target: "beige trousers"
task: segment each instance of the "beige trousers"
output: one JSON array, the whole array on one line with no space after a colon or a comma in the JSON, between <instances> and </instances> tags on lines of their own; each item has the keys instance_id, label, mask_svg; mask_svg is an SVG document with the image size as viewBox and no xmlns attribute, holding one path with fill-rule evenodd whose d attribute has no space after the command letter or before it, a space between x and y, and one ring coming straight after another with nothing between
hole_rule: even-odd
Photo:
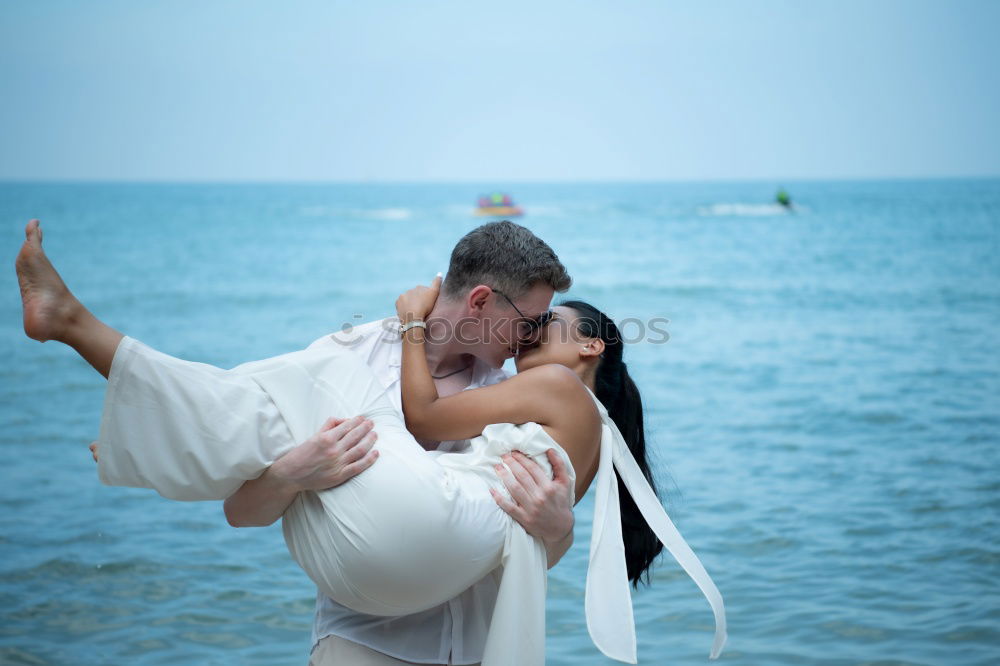
<instances>
[{"instance_id":1,"label":"beige trousers","mask_svg":"<svg viewBox=\"0 0 1000 666\"><path fill-rule=\"evenodd\" d=\"M404 661L391 657L359 644L334 635L330 635L320 640L311 655L308 666L394 666L415 664L415 662Z\"/></svg>"}]
</instances>

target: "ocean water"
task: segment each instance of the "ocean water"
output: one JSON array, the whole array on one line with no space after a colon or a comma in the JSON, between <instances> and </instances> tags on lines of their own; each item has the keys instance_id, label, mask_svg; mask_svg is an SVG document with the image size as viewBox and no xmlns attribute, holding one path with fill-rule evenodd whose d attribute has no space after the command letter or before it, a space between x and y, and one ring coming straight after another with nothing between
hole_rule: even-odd
<instances>
[{"instance_id":1,"label":"ocean water","mask_svg":"<svg viewBox=\"0 0 1000 666\"><path fill-rule=\"evenodd\" d=\"M619 321L633 340L625 356L644 395L651 445L666 507L725 595L730 637L721 661L746 664L1000 664L1000 180L796 183L789 189L799 208L793 215L771 205L773 184L633 184L521 185L508 188L529 213L522 221L555 248L576 281L569 295L592 301ZM220 503L174 503L145 490L104 487L99 482L86 445L97 435L104 381L68 348L23 337L13 261L29 217L42 218L47 251L79 298L108 323L165 352L225 367L296 349L341 326L388 315L399 292L446 269L451 245L478 222L469 209L482 188L472 185L252 185L0 184L3 253L10 262L0 281L0 456L0 662L15 664L305 664L315 590L286 553L279 527L235 530L226 524ZM707 602L667 555L654 568L653 585L633 593L641 664L705 664L714 627ZM548 664L610 664L590 642L582 610L593 497L578 504L576 544L549 576ZM668 320L669 340L644 328L651 319Z\"/></svg>"}]
</instances>

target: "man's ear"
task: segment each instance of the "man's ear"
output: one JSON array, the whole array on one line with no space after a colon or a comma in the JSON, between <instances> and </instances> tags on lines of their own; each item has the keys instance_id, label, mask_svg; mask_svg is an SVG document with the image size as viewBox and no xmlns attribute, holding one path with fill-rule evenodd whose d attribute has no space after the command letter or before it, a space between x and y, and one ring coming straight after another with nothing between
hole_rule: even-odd
<instances>
[{"instance_id":1,"label":"man's ear","mask_svg":"<svg viewBox=\"0 0 1000 666\"><path fill-rule=\"evenodd\" d=\"M580 355L584 357L597 357L604 353L605 348L605 344L603 340L599 338L588 338L584 343L580 351Z\"/></svg>"},{"instance_id":2,"label":"man's ear","mask_svg":"<svg viewBox=\"0 0 1000 666\"><path fill-rule=\"evenodd\" d=\"M467 306L470 312L475 316L481 315L483 310L486 306L493 291L489 286L483 285L478 285L468 292L467 299Z\"/></svg>"}]
</instances>

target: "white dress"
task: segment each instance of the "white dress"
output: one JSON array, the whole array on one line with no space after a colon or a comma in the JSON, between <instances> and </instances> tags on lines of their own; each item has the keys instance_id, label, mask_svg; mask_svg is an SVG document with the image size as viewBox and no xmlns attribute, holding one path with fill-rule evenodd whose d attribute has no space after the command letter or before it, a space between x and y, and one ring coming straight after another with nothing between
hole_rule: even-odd
<instances>
[{"instance_id":1,"label":"white dress","mask_svg":"<svg viewBox=\"0 0 1000 666\"><path fill-rule=\"evenodd\" d=\"M300 351L227 369L172 358L125 336L116 352L109 377L99 439L99 476L105 484L153 488L167 498L182 500L223 499L264 471L276 458L317 432L327 417L363 414L374 422L379 460L349 482L323 492L301 492L283 516L283 531L290 553L323 593L362 614L397 616L418 612L451 599L499 566L504 568L482 660L482 664L544 664L545 595L547 572L545 547L498 507L487 489L508 493L492 468L509 450L520 449L551 474L545 451L551 447L564 459L572 489L575 474L567 453L537 423L489 425L462 453L429 454L413 439L370 369L349 350L329 347ZM595 399L603 424L590 559L586 585L587 627L596 645L611 658L636 663L635 631L622 542L614 465L656 535L707 595L716 617L716 634L710 657L717 657L725 640L725 613L718 591L657 500L603 406Z\"/></svg>"}]
</instances>

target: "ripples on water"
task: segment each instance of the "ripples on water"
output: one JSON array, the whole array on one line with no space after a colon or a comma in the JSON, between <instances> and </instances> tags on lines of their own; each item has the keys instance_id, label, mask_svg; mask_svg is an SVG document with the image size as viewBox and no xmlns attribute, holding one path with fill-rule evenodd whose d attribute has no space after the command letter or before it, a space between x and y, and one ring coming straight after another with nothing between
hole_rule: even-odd
<instances>
[{"instance_id":1,"label":"ripples on water","mask_svg":"<svg viewBox=\"0 0 1000 666\"><path fill-rule=\"evenodd\" d=\"M617 318L669 318L669 343L632 345L628 360L646 399L651 437L667 507L721 589L727 602L731 636L723 660L749 664L994 664L1000 657L1000 550L998 546L1000 403L1000 183L993 181L802 183L790 191L802 207L792 216L768 204L774 190L760 185L531 185L513 190L530 212L523 221L556 249L576 280L571 295L592 301ZM67 349L22 338L16 284L9 271L0 297L3 355L0 503L0 664L198 663L303 664L307 655L314 590L284 550L279 528L234 530L226 525L219 503L171 503L147 491L101 487L85 445L97 435L103 382ZM27 218L42 217L49 252L72 288L107 322L168 353L225 366L296 349L341 325L390 314L397 292L444 269L452 243L479 222L468 214L479 189L465 186L189 186L0 184L7 257L13 259ZM656 566L653 587L634 593L640 663L704 663L713 635L709 605L671 560ZM549 577L548 662L554 664L607 664L588 639L582 611L592 496L579 504L576 545Z\"/></svg>"}]
</instances>

